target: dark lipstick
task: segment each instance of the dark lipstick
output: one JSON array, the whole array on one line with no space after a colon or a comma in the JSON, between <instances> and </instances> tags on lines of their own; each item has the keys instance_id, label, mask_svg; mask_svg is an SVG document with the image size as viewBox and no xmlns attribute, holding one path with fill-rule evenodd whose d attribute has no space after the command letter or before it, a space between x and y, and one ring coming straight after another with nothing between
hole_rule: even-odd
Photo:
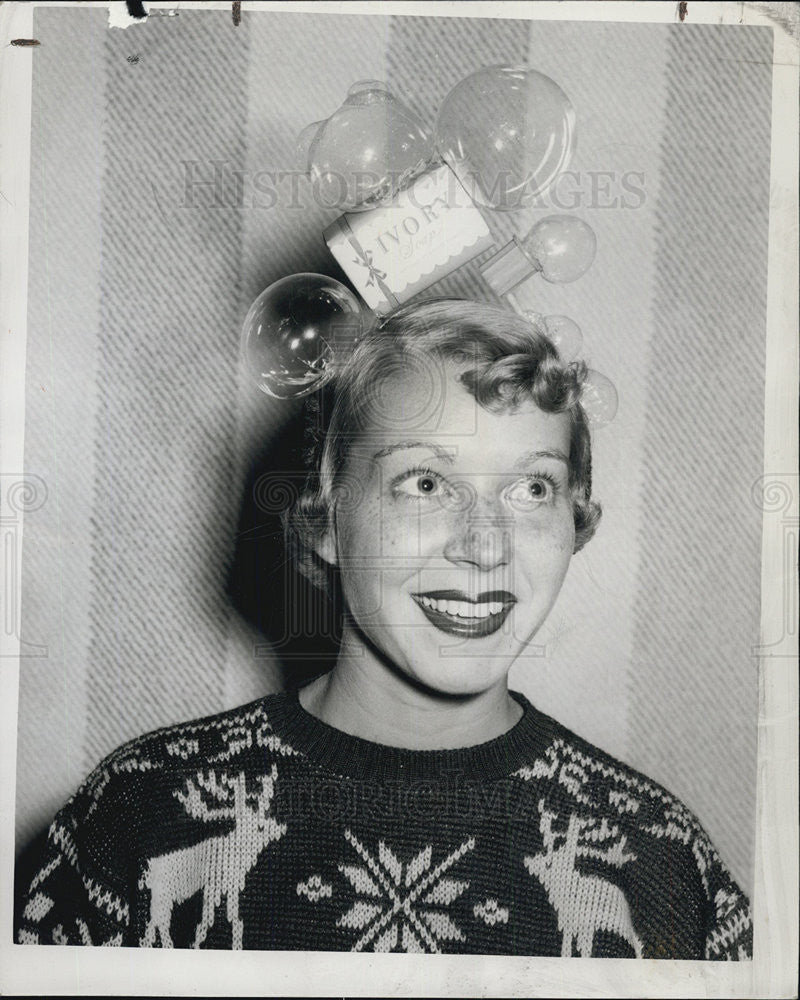
<instances>
[{"instance_id":1,"label":"dark lipstick","mask_svg":"<svg viewBox=\"0 0 800 1000\"><path fill-rule=\"evenodd\" d=\"M430 623L442 631L455 636L469 638L480 638L491 634L501 627L516 602L515 596L507 591L500 590L482 592L473 597L460 590L441 590L417 593L411 595ZM472 606L477 608L482 605L503 605L499 610L480 616L461 616L437 608L425 603L424 598L430 602L453 601Z\"/></svg>"}]
</instances>

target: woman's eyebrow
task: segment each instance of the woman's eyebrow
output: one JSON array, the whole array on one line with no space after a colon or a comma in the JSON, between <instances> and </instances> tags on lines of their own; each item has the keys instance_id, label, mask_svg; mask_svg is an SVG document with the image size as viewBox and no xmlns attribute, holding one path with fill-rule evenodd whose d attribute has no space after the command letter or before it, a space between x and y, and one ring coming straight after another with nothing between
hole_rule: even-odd
<instances>
[{"instance_id":1,"label":"woman's eyebrow","mask_svg":"<svg viewBox=\"0 0 800 1000\"><path fill-rule=\"evenodd\" d=\"M521 469L541 458L548 458L563 462L568 465L570 460L565 453L559 450L544 449L542 450L534 450L526 453L520 457L514 465L514 469Z\"/></svg>"},{"instance_id":2,"label":"woman's eyebrow","mask_svg":"<svg viewBox=\"0 0 800 1000\"><path fill-rule=\"evenodd\" d=\"M396 451L405 449L422 448L432 451L437 457L446 462L452 464L455 460L455 449L447 449L434 442L419 440L404 441L396 442L381 449L374 453L372 457L373 461L383 458Z\"/></svg>"}]
</instances>

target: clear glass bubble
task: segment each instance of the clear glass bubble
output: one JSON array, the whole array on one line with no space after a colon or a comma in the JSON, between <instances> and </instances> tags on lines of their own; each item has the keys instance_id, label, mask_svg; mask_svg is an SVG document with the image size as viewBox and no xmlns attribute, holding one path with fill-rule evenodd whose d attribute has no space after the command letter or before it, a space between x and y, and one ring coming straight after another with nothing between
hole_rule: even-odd
<instances>
[{"instance_id":1,"label":"clear glass bubble","mask_svg":"<svg viewBox=\"0 0 800 1000\"><path fill-rule=\"evenodd\" d=\"M545 325L545 315L534 310L522 309L522 314L531 324L537 331L546 334Z\"/></svg>"},{"instance_id":2,"label":"clear glass bubble","mask_svg":"<svg viewBox=\"0 0 800 1000\"><path fill-rule=\"evenodd\" d=\"M593 429L608 425L616 415L618 407L618 393L613 383L608 377L593 369L589 369L581 397L581 403Z\"/></svg>"},{"instance_id":3,"label":"clear glass bubble","mask_svg":"<svg viewBox=\"0 0 800 1000\"><path fill-rule=\"evenodd\" d=\"M390 95L391 93L386 83L382 80L370 79L356 81L349 87L346 96L348 98L364 95L366 101L382 99L383 95Z\"/></svg>"},{"instance_id":4,"label":"clear glass bubble","mask_svg":"<svg viewBox=\"0 0 800 1000\"><path fill-rule=\"evenodd\" d=\"M321 129L325 124L327 120L319 120L308 125L298 134L295 145L295 164L298 169L304 173L309 173L309 154L313 143Z\"/></svg>"},{"instance_id":5,"label":"clear glass bubble","mask_svg":"<svg viewBox=\"0 0 800 1000\"><path fill-rule=\"evenodd\" d=\"M581 330L577 323L569 317L562 315L553 315L547 316L532 310L523 310L523 314L536 329L548 337L558 351L562 361L566 362L574 360L580 352L583 342Z\"/></svg>"},{"instance_id":6,"label":"clear glass bubble","mask_svg":"<svg viewBox=\"0 0 800 1000\"><path fill-rule=\"evenodd\" d=\"M544 318L544 327L549 338L557 349L562 360L567 362L573 360L579 355L583 342L581 329L575 321L565 315L552 315Z\"/></svg>"},{"instance_id":7,"label":"clear glass bubble","mask_svg":"<svg viewBox=\"0 0 800 1000\"><path fill-rule=\"evenodd\" d=\"M475 202L495 210L509 211L527 207L551 185L568 164L574 150L576 138L574 109L563 90L550 78L536 71L522 67L492 66L480 70L463 79L449 92L440 109L435 128L436 143L440 154L455 172Z\"/></svg>"},{"instance_id":8,"label":"clear glass bubble","mask_svg":"<svg viewBox=\"0 0 800 1000\"><path fill-rule=\"evenodd\" d=\"M312 181L318 200L323 206L343 210L368 209L389 199L410 177L423 170L435 157L435 150L430 132L418 116L395 96L383 82L365 79L352 85L342 106L326 120L306 127L298 136L297 150Z\"/></svg>"},{"instance_id":9,"label":"clear glass bubble","mask_svg":"<svg viewBox=\"0 0 800 1000\"><path fill-rule=\"evenodd\" d=\"M363 333L363 315L357 298L346 286L327 276L310 273L300 273L278 280L262 292L251 305L243 324L242 349L248 370L260 389L269 395L281 399L298 398L318 389L329 379L335 352L348 351Z\"/></svg>"},{"instance_id":10,"label":"clear glass bubble","mask_svg":"<svg viewBox=\"0 0 800 1000\"><path fill-rule=\"evenodd\" d=\"M553 283L568 283L582 276L592 264L596 253L596 237L591 227L578 218L566 215L547 216L536 224L520 244L526 256L536 265L544 279Z\"/></svg>"}]
</instances>

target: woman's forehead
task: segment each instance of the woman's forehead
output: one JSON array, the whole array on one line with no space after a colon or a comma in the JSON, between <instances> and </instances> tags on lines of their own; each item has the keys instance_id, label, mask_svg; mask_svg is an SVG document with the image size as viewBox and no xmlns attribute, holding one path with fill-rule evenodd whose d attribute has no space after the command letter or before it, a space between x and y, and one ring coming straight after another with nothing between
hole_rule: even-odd
<instances>
[{"instance_id":1,"label":"woman's forehead","mask_svg":"<svg viewBox=\"0 0 800 1000\"><path fill-rule=\"evenodd\" d=\"M510 455L536 451L569 452L571 422L568 413L549 413L540 409L532 399L525 399L498 412L480 405L468 388L458 380L462 370L457 365L432 363L428 371L412 370L374 384L363 409L359 438L374 445L376 453L396 451L398 445L429 444L444 450L462 454L495 452Z\"/></svg>"}]
</instances>

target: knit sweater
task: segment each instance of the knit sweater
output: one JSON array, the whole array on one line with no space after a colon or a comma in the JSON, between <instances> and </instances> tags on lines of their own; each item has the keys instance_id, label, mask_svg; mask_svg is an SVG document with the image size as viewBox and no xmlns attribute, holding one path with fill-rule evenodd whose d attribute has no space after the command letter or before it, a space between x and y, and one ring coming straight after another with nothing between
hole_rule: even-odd
<instances>
[{"instance_id":1,"label":"knit sweater","mask_svg":"<svg viewBox=\"0 0 800 1000\"><path fill-rule=\"evenodd\" d=\"M374 744L331 728L302 709L296 693L269 696L233 711L157 731L126 744L103 761L57 815L49 831L47 851L23 901L19 943L270 949L291 949L739 960L750 957L751 923L748 904L693 815L663 788L577 737L515 693L524 715L509 732L484 744L457 750L413 751Z\"/></svg>"}]
</instances>

